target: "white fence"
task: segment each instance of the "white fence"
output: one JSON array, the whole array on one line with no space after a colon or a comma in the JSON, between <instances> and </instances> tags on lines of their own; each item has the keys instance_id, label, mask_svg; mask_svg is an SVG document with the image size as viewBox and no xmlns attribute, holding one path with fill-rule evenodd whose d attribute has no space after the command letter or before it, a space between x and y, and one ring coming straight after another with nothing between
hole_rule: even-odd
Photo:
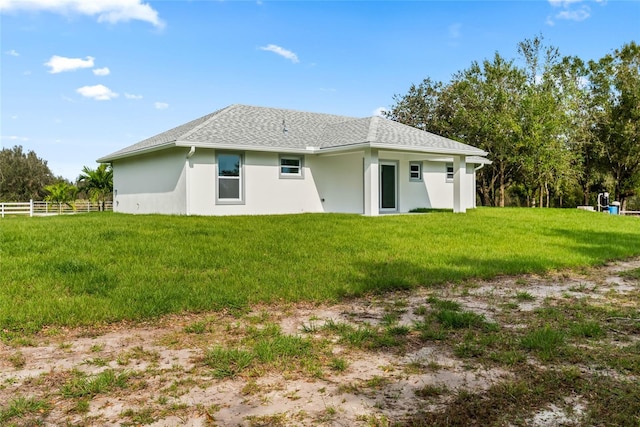
<instances>
[{"instance_id":1,"label":"white fence","mask_svg":"<svg viewBox=\"0 0 640 427\"><path fill-rule=\"evenodd\" d=\"M29 202L0 202L0 217L3 218L7 215L16 215L41 216L76 213L87 212L95 212L100 210L100 204L96 202L92 202L87 200L77 200L70 206L66 204L59 205L53 202L39 201L30 200ZM114 208L111 201L106 201L104 204L104 211L110 211Z\"/></svg>"}]
</instances>

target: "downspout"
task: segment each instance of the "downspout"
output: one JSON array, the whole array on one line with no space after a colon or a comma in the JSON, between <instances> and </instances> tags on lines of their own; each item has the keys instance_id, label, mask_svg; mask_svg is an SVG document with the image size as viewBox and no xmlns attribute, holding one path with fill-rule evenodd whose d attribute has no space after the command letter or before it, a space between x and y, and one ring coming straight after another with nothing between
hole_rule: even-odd
<instances>
[{"instance_id":1,"label":"downspout","mask_svg":"<svg viewBox=\"0 0 640 427\"><path fill-rule=\"evenodd\" d=\"M196 149L195 146L191 146L189 151L186 156L185 165L185 187L186 195L185 199L186 205L185 207L186 215L189 216L191 215L190 198L190 194L189 165L189 161L195 152Z\"/></svg>"},{"instance_id":2,"label":"downspout","mask_svg":"<svg viewBox=\"0 0 640 427\"><path fill-rule=\"evenodd\" d=\"M484 166L485 165L481 163L478 167L474 168L473 182L474 186L474 193L477 187L477 179L476 172L483 168ZM477 208L476 198L474 194L473 203L475 208Z\"/></svg>"}]
</instances>

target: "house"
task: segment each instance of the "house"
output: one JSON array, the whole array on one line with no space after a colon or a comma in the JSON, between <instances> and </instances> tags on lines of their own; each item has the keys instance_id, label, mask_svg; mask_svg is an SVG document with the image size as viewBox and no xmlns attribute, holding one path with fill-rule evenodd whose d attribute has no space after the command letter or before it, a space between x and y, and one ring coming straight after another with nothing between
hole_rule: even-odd
<instances>
[{"instance_id":1,"label":"house","mask_svg":"<svg viewBox=\"0 0 640 427\"><path fill-rule=\"evenodd\" d=\"M114 211L128 213L153 213L199 215L274 214L310 212L333 212L358 213L370 216L394 212L407 212L415 208L449 208L459 213L475 206L475 171L489 162L482 150L380 117L358 118L243 105L232 105L100 158L98 162L112 164L114 176Z\"/></svg>"}]
</instances>

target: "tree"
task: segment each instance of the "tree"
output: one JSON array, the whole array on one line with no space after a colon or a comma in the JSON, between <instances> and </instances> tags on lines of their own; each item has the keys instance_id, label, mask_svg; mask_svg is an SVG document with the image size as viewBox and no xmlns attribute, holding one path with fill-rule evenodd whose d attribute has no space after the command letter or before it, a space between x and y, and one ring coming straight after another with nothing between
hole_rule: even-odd
<instances>
[{"instance_id":1,"label":"tree","mask_svg":"<svg viewBox=\"0 0 640 427\"><path fill-rule=\"evenodd\" d=\"M10 149L5 148L0 151L0 201L25 201L31 199L41 199L46 193L44 187L56 181L56 179L47 165L46 161L38 157L35 152L31 151L24 153L22 146L15 146Z\"/></svg>"},{"instance_id":2,"label":"tree","mask_svg":"<svg viewBox=\"0 0 640 427\"><path fill-rule=\"evenodd\" d=\"M522 133L520 137L522 146L521 155L521 181L528 193L538 192L539 206L550 206L551 192L561 193L573 178L574 154L569 148L568 111L563 103L566 92L562 86L563 80L558 74L560 67L560 54L557 48L543 45L543 38L539 36L524 41L518 44L518 50L525 62L525 71L527 75L527 88L522 100L520 117Z\"/></svg>"},{"instance_id":3,"label":"tree","mask_svg":"<svg viewBox=\"0 0 640 427\"><path fill-rule=\"evenodd\" d=\"M602 189L602 183L605 178L601 170L603 147L597 137L594 124L596 119L594 112L597 110L594 97L589 85L589 68L579 57L565 57L556 67L555 75L559 78L563 92L562 100L564 104L563 109L568 112L566 116L566 128L569 148L574 154L575 163L573 167L576 181L582 194L582 205L588 205L592 202L591 197L592 191Z\"/></svg>"},{"instance_id":4,"label":"tree","mask_svg":"<svg viewBox=\"0 0 640 427\"><path fill-rule=\"evenodd\" d=\"M62 205L66 204L75 210L75 199L79 189L75 186L63 181L60 181L56 183L46 186L45 189L49 194L45 198L46 201L50 201L58 204L58 210L60 214L62 211Z\"/></svg>"},{"instance_id":5,"label":"tree","mask_svg":"<svg viewBox=\"0 0 640 427\"><path fill-rule=\"evenodd\" d=\"M625 209L627 199L640 193L640 47L633 41L598 61L590 61L587 65L578 57L561 57L558 48L544 45L542 35L518 43L518 51L523 61L520 67L496 53L491 61L473 62L469 68L455 74L449 83L434 82L428 78L418 85L411 85L406 95L394 95L395 103L387 114L388 118L478 147L488 152L488 157L493 163L482 168L477 175L477 190L483 205L504 206L510 202L533 204L538 201L540 206L563 205L567 199L571 205L592 203L592 192L603 190L605 183L612 182L612 192Z\"/></svg>"},{"instance_id":6,"label":"tree","mask_svg":"<svg viewBox=\"0 0 640 427\"><path fill-rule=\"evenodd\" d=\"M394 101L397 103L384 113L387 118L423 130L443 135L447 134L450 127L447 118L446 104L442 99L445 87L441 82L434 82L429 78L423 80L419 85L412 84L406 95L394 95Z\"/></svg>"},{"instance_id":7,"label":"tree","mask_svg":"<svg viewBox=\"0 0 640 427\"><path fill-rule=\"evenodd\" d=\"M632 41L596 62L592 60L589 64L592 90L598 107L595 113L596 119L596 134L603 148L604 167L606 172L610 173L614 181L614 194L625 210L627 199L640 192L640 46Z\"/></svg>"},{"instance_id":8,"label":"tree","mask_svg":"<svg viewBox=\"0 0 640 427\"><path fill-rule=\"evenodd\" d=\"M100 206L100 211L104 210L104 204L108 197L112 194L113 188L113 171L110 165L106 164L100 164L96 169L92 169L84 165L82 172L78 178L78 182L82 189L86 191L92 201L98 201Z\"/></svg>"},{"instance_id":9,"label":"tree","mask_svg":"<svg viewBox=\"0 0 640 427\"><path fill-rule=\"evenodd\" d=\"M520 126L518 118L518 110L524 87L524 73L513 65L513 61L509 61L503 58L496 52L492 61L485 60L480 64L474 61L470 68L454 75L449 92L450 96L443 100L454 110L451 114L452 137L459 140L487 151L492 164L480 170L478 178L479 192L483 205L504 206L506 190L518 165L517 149Z\"/></svg>"},{"instance_id":10,"label":"tree","mask_svg":"<svg viewBox=\"0 0 640 427\"><path fill-rule=\"evenodd\" d=\"M516 139L519 132L519 126L517 114L524 83L524 73L513 65L513 61L508 61L496 53L492 61L486 60L481 63L474 62L468 69L456 73L449 84L433 83L430 79L426 79L418 86L412 85L406 95L393 97L396 102L387 115L391 119L475 146L487 151L493 163L480 170L478 177L478 192L483 205L504 206L506 189L516 166Z\"/></svg>"}]
</instances>

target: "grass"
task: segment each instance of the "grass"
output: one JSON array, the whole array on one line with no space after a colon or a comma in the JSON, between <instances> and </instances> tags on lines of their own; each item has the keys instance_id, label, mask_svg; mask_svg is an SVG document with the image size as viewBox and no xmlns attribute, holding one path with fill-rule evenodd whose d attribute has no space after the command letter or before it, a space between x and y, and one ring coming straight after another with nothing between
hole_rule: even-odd
<instances>
[{"instance_id":1,"label":"grass","mask_svg":"<svg viewBox=\"0 0 640 427\"><path fill-rule=\"evenodd\" d=\"M14 352L16 353L11 354L8 358L8 360L14 368L18 369L23 368L26 364L26 359L23 353L19 351Z\"/></svg>"},{"instance_id":2,"label":"grass","mask_svg":"<svg viewBox=\"0 0 640 427\"><path fill-rule=\"evenodd\" d=\"M211 369L214 377L219 379L236 377L252 367L272 367L285 370L305 369L310 372L316 372L317 368L312 362L317 358L317 353L320 349L321 345L301 337L283 334L278 325L268 323L261 328L249 327L236 347L213 346L206 351L202 362Z\"/></svg>"},{"instance_id":3,"label":"grass","mask_svg":"<svg viewBox=\"0 0 640 427\"><path fill-rule=\"evenodd\" d=\"M631 270L627 271L626 271L620 274L623 278L624 277L631 279L640 280L640 268L639 268Z\"/></svg>"},{"instance_id":4,"label":"grass","mask_svg":"<svg viewBox=\"0 0 640 427\"><path fill-rule=\"evenodd\" d=\"M406 344L406 337L409 333L411 329L407 326L395 325L388 325L384 327L374 326L366 324L357 326L340 322L335 322L331 320L326 323L324 329L335 334L339 338L339 342L354 348L368 349L372 350L377 349L400 347Z\"/></svg>"},{"instance_id":5,"label":"grass","mask_svg":"<svg viewBox=\"0 0 640 427\"><path fill-rule=\"evenodd\" d=\"M549 360L558 355L564 345L565 339L564 335L562 332L547 326L528 332L521 340L521 345L524 349L531 350L538 352L539 356L542 360Z\"/></svg>"},{"instance_id":6,"label":"grass","mask_svg":"<svg viewBox=\"0 0 640 427\"><path fill-rule=\"evenodd\" d=\"M213 376L218 379L230 377L232 378L239 374L249 367L253 362L255 355L251 352L239 349L229 349L221 347L213 347L206 352L203 362L213 370Z\"/></svg>"},{"instance_id":7,"label":"grass","mask_svg":"<svg viewBox=\"0 0 640 427\"><path fill-rule=\"evenodd\" d=\"M116 388L123 389L127 387L129 378L129 374L125 372L116 373L114 370L106 370L98 374L89 376L79 371L74 371L73 375L61 388L61 396L68 398L81 398L88 397L90 398L99 394L106 393Z\"/></svg>"},{"instance_id":8,"label":"grass","mask_svg":"<svg viewBox=\"0 0 640 427\"><path fill-rule=\"evenodd\" d=\"M178 312L197 312L220 309L241 310L256 302L336 301L347 297L482 278L486 279L505 274L540 273L555 269L602 264L607 260L640 255L640 223L637 218L608 216L574 210L518 209L484 209L473 210L463 215L441 212L418 215L370 217L334 214L220 217L139 216L102 213L42 218L9 217L0 221L0 268L4 280L0 292L0 335L6 339L19 334L38 331L45 326L75 326L127 320L141 320ZM202 333L204 325L190 325L190 333Z\"/></svg>"},{"instance_id":9,"label":"grass","mask_svg":"<svg viewBox=\"0 0 640 427\"><path fill-rule=\"evenodd\" d=\"M10 400L5 406L4 404L0 406L0 424L5 425L5 423L13 419L20 419L24 422L29 418L33 416L44 416L51 410L51 404L43 400L32 398L27 398L20 396ZM31 420L32 424L29 425L40 425L35 420Z\"/></svg>"},{"instance_id":10,"label":"grass","mask_svg":"<svg viewBox=\"0 0 640 427\"><path fill-rule=\"evenodd\" d=\"M521 301L533 301L537 298L530 293L525 291L521 291L516 293L516 299L520 300Z\"/></svg>"},{"instance_id":11,"label":"grass","mask_svg":"<svg viewBox=\"0 0 640 427\"><path fill-rule=\"evenodd\" d=\"M621 380L608 377L582 377L580 373L573 370L551 369L541 370L530 366L527 370L520 372L517 379L502 381L479 393L472 393L463 389L457 392L443 410L421 413L402 425L409 427L485 425L531 425L525 421L527 415L531 416L535 411L548 407L551 403L565 408L565 396L589 396L590 404L579 425L637 426L640 420L640 389L634 381ZM429 397L433 393L426 393Z\"/></svg>"},{"instance_id":12,"label":"grass","mask_svg":"<svg viewBox=\"0 0 640 427\"><path fill-rule=\"evenodd\" d=\"M446 328L456 329L477 327L481 327L488 323L483 316L472 312L464 311L441 310L435 314L436 319Z\"/></svg>"},{"instance_id":13,"label":"grass","mask_svg":"<svg viewBox=\"0 0 640 427\"><path fill-rule=\"evenodd\" d=\"M523 296L508 292L479 293L471 299L465 293L468 286L454 283L424 292L365 298L336 307L342 320L326 320L326 315L311 314L303 335L289 335L279 326L291 318L300 320L298 308L285 301L267 308L260 306L244 313L187 315L178 320L167 344L179 336L186 341L175 348L196 348L200 356L168 369L159 369L157 346L144 348L135 339L114 355L99 340L88 349L69 338L78 335L56 333L56 342L50 342L47 334L38 346L71 347L74 352L86 352L82 365L130 365L91 375L82 373L80 364L63 373L55 370L26 380L7 378L0 386L0 425L70 425L73 419L100 424L141 425L199 416L224 424L221 406L184 403L193 391L206 394L226 383L239 393L224 413L239 413L249 405L268 406L283 399L291 404L270 415L249 415L242 420L248 425L354 424L392 426L533 425L554 407L569 417L571 425L640 426L640 388L636 385L640 370L639 316L640 292L630 287L627 292L589 291L594 281L603 282L617 273L617 267L543 277L538 280L561 288L584 279L583 295L552 294L539 297L535 310L497 309L507 302L529 300L524 286ZM346 408L354 399L346 394L366 397L373 405L354 421ZM324 410L309 414L304 411L311 400L300 384L317 384L316 404L325 404ZM128 404L109 415L101 402L124 401ZM405 312L419 316L408 326ZM403 415L389 415L403 406L408 409ZM468 310L481 306L487 317ZM495 282L511 284L511 278Z\"/></svg>"}]
</instances>

